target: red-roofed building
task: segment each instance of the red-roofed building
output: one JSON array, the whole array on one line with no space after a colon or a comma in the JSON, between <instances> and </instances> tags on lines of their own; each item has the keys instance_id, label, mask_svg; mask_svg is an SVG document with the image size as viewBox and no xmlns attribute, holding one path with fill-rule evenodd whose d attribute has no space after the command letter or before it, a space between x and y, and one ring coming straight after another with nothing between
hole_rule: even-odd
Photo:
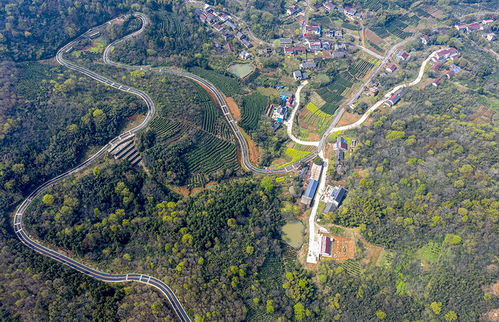
<instances>
[{"instance_id":1,"label":"red-roofed building","mask_svg":"<svg viewBox=\"0 0 499 322\"><path fill-rule=\"evenodd\" d=\"M439 79L434 80L432 83L433 86L437 87L439 86L441 82L441 78L437 78Z\"/></svg>"},{"instance_id":2,"label":"red-roofed building","mask_svg":"<svg viewBox=\"0 0 499 322\"><path fill-rule=\"evenodd\" d=\"M394 94L384 103L389 106L393 106L399 101L401 97L400 94L396 93L397 94Z\"/></svg>"},{"instance_id":3,"label":"red-roofed building","mask_svg":"<svg viewBox=\"0 0 499 322\"><path fill-rule=\"evenodd\" d=\"M308 34L313 34L317 36L320 36L321 34L321 30L320 26L307 26L309 25L305 26L305 33Z\"/></svg>"},{"instance_id":4,"label":"red-roofed building","mask_svg":"<svg viewBox=\"0 0 499 322\"><path fill-rule=\"evenodd\" d=\"M446 49L438 51L432 59L434 62L445 61L448 59L453 60L459 57L460 57L460 53L454 48L450 48Z\"/></svg>"},{"instance_id":5,"label":"red-roofed building","mask_svg":"<svg viewBox=\"0 0 499 322\"><path fill-rule=\"evenodd\" d=\"M322 236L321 243L321 256L328 257L332 257L332 247L333 239L330 237L326 236Z\"/></svg>"},{"instance_id":6,"label":"red-roofed building","mask_svg":"<svg viewBox=\"0 0 499 322\"><path fill-rule=\"evenodd\" d=\"M219 24L215 24L214 23L213 28L218 31L222 31L223 30L223 26Z\"/></svg>"},{"instance_id":7,"label":"red-roofed building","mask_svg":"<svg viewBox=\"0 0 499 322\"><path fill-rule=\"evenodd\" d=\"M385 68L385 69L387 72L392 73L397 69L397 65L393 64L390 65Z\"/></svg>"},{"instance_id":8,"label":"red-roofed building","mask_svg":"<svg viewBox=\"0 0 499 322\"><path fill-rule=\"evenodd\" d=\"M435 63L430 69L431 72L437 72L440 67L443 64L441 63Z\"/></svg>"},{"instance_id":9,"label":"red-roofed building","mask_svg":"<svg viewBox=\"0 0 499 322\"><path fill-rule=\"evenodd\" d=\"M409 54L406 52L402 50L397 54L397 59L402 60L407 60L409 58Z\"/></svg>"},{"instance_id":10,"label":"red-roofed building","mask_svg":"<svg viewBox=\"0 0 499 322\"><path fill-rule=\"evenodd\" d=\"M472 31L476 30L483 29L483 28L480 23L476 22L471 24L470 24L467 26L468 30Z\"/></svg>"}]
</instances>

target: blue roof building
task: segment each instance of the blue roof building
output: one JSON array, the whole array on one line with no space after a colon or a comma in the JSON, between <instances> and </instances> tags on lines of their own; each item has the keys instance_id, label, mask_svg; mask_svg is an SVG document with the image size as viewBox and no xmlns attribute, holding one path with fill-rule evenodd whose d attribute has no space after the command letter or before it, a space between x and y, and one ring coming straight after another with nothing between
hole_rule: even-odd
<instances>
[{"instance_id":1,"label":"blue roof building","mask_svg":"<svg viewBox=\"0 0 499 322\"><path fill-rule=\"evenodd\" d=\"M313 179L310 179L308 182L307 188L301 199L301 203L306 204L304 205L310 206L311 203L313 198L314 197L318 187L318 181Z\"/></svg>"}]
</instances>

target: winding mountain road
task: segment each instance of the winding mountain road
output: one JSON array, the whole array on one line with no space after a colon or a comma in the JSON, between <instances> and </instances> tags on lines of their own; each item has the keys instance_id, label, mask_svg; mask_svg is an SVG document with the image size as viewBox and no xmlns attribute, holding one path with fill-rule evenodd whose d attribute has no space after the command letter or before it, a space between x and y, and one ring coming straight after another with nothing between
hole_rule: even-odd
<instances>
[{"instance_id":1,"label":"winding mountain road","mask_svg":"<svg viewBox=\"0 0 499 322\"><path fill-rule=\"evenodd\" d=\"M115 81L66 60L64 54L70 52L75 45L92 33L106 25L111 24L112 20L91 29L64 46L57 52L56 61L63 66L83 74L103 84L137 96L144 100L148 109L145 119L137 126L113 139L96 153L80 164L64 173L53 178L38 187L20 204L15 213L13 222L15 234L23 244L35 251L96 279L106 282L127 282L131 281L145 284L156 288L163 293L181 321L191 321L179 300L167 284L157 278L143 274L133 273L118 274L102 272L79 262L43 245L29 236L23 226L23 217L33 200L38 197L53 185L78 172L88 167L95 161L105 155L115 145L146 127L152 119L156 110L154 102L145 92ZM135 70L144 70L171 74L190 79L204 86L213 94L238 142L241 149L243 166L256 174L271 175L283 174L297 169L300 163L310 161L319 154L325 160L324 147L328 134L346 127L334 128L334 120L329 131L325 133L318 145L318 149L297 162L280 169L261 169L255 166L250 162L247 142L230 112L224 94L210 82L194 74L171 68L166 68L142 66L134 66L118 63L111 60L110 55L113 47L122 42L141 34L149 23L148 17L141 13L132 14L143 22L139 30L113 42L105 48L103 59L104 63L113 66ZM350 126L354 127L360 126L377 107L382 104L378 102L368 110L360 120ZM402 86L411 86L420 80L424 71L424 66L422 66L417 81ZM297 107L299 104L299 92L305 84L302 85L297 92ZM321 188L325 182L325 173L321 181ZM316 145L316 142L308 142L309 145ZM289 132L292 127L292 123L288 127ZM296 114L296 107L292 115ZM303 144L308 144L304 140ZM431 58L429 57L424 64Z\"/></svg>"}]
</instances>

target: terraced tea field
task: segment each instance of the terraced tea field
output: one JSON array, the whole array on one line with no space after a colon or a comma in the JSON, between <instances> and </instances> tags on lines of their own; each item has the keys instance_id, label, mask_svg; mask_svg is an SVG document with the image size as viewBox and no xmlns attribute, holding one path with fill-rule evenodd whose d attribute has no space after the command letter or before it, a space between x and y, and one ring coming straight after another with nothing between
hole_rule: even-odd
<instances>
[{"instance_id":1,"label":"terraced tea field","mask_svg":"<svg viewBox=\"0 0 499 322\"><path fill-rule=\"evenodd\" d=\"M243 97L242 112L242 120L238 123L241 127L248 131L253 131L257 129L260 119L266 108L268 104L268 97L265 96L257 92Z\"/></svg>"}]
</instances>

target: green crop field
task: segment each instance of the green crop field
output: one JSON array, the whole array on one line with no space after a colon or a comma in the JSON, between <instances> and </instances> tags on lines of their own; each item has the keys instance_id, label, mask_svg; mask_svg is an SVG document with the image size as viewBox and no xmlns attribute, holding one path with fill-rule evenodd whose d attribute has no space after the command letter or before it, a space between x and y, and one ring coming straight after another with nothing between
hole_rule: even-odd
<instances>
[{"instance_id":1,"label":"green crop field","mask_svg":"<svg viewBox=\"0 0 499 322\"><path fill-rule=\"evenodd\" d=\"M342 28L343 26L344 28L356 31L360 31L361 29L361 27L345 22L342 24Z\"/></svg>"},{"instance_id":2,"label":"green crop field","mask_svg":"<svg viewBox=\"0 0 499 322\"><path fill-rule=\"evenodd\" d=\"M297 161L305 157L310 154L310 152L304 151L299 150L291 148L287 148L285 151L285 155L292 160L286 163L279 166L279 168L285 167L292 164Z\"/></svg>"},{"instance_id":3,"label":"green crop field","mask_svg":"<svg viewBox=\"0 0 499 322\"><path fill-rule=\"evenodd\" d=\"M357 62L348 69L348 73L353 77L356 79L362 79L374 66L374 64L370 62L365 61L361 59L360 58Z\"/></svg>"},{"instance_id":4,"label":"green crop field","mask_svg":"<svg viewBox=\"0 0 499 322\"><path fill-rule=\"evenodd\" d=\"M214 70L209 70L198 67L193 67L189 69L189 71L199 76L208 80L219 89L227 96L233 96L237 94L240 94L241 90L241 85L238 79L232 76L227 74L223 74Z\"/></svg>"},{"instance_id":5,"label":"green crop field","mask_svg":"<svg viewBox=\"0 0 499 322\"><path fill-rule=\"evenodd\" d=\"M430 262L434 262L439 258L442 248L442 247L441 243L433 242L435 241L431 241L416 252L416 257L420 259L432 263Z\"/></svg>"},{"instance_id":6,"label":"green crop field","mask_svg":"<svg viewBox=\"0 0 499 322\"><path fill-rule=\"evenodd\" d=\"M352 77L344 74L340 74L329 84L327 86L320 88L317 92L322 98L327 103L320 108L323 112L331 115L335 113L335 112L339 106L339 102L343 99L342 93L348 88L352 86L353 82L350 80Z\"/></svg>"},{"instance_id":7,"label":"green crop field","mask_svg":"<svg viewBox=\"0 0 499 322\"><path fill-rule=\"evenodd\" d=\"M226 141L201 131L196 132L197 141L192 152L187 154L185 158L190 172L195 174L198 173L209 173L214 172L220 169L231 168L237 168L236 147L235 143Z\"/></svg>"},{"instance_id":8,"label":"green crop field","mask_svg":"<svg viewBox=\"0 0 499 322\"><path fill-rule=\"evenodd\" d=\"M221 178L239 168L237 157L237 149L233 135L223 115L210 96L202 87L195 83L190 83L190 100L182 105L178 105L176 109L184 107L189 111L189 116L176 110L177 112L162 113L164 109L157 114L151 122L149 127L154 133L154 147L150 152L146 149L145 154L150 156L145 158L149 160L151 167L161 162L161 151L167 155L169 151L174 151L183 166L186 172L183 183L191 187L199 187L214 179ZM166 108L172 109L174 105L166 105Z\"/></svg>"},{"instance_id":9,"label":"green crop field","mask_svg":"<svg viewBox=\"0 0 499 322\"><path fill-rule=\"evenodd\" d=\"M243 102L241 110L242 114L242 119L239 123L239 125L248 131L253 131L257 129L261 116L265 110L268 104L268 97L265 96L257 92L243 97Z\"/></svg>"}]
</instances>

